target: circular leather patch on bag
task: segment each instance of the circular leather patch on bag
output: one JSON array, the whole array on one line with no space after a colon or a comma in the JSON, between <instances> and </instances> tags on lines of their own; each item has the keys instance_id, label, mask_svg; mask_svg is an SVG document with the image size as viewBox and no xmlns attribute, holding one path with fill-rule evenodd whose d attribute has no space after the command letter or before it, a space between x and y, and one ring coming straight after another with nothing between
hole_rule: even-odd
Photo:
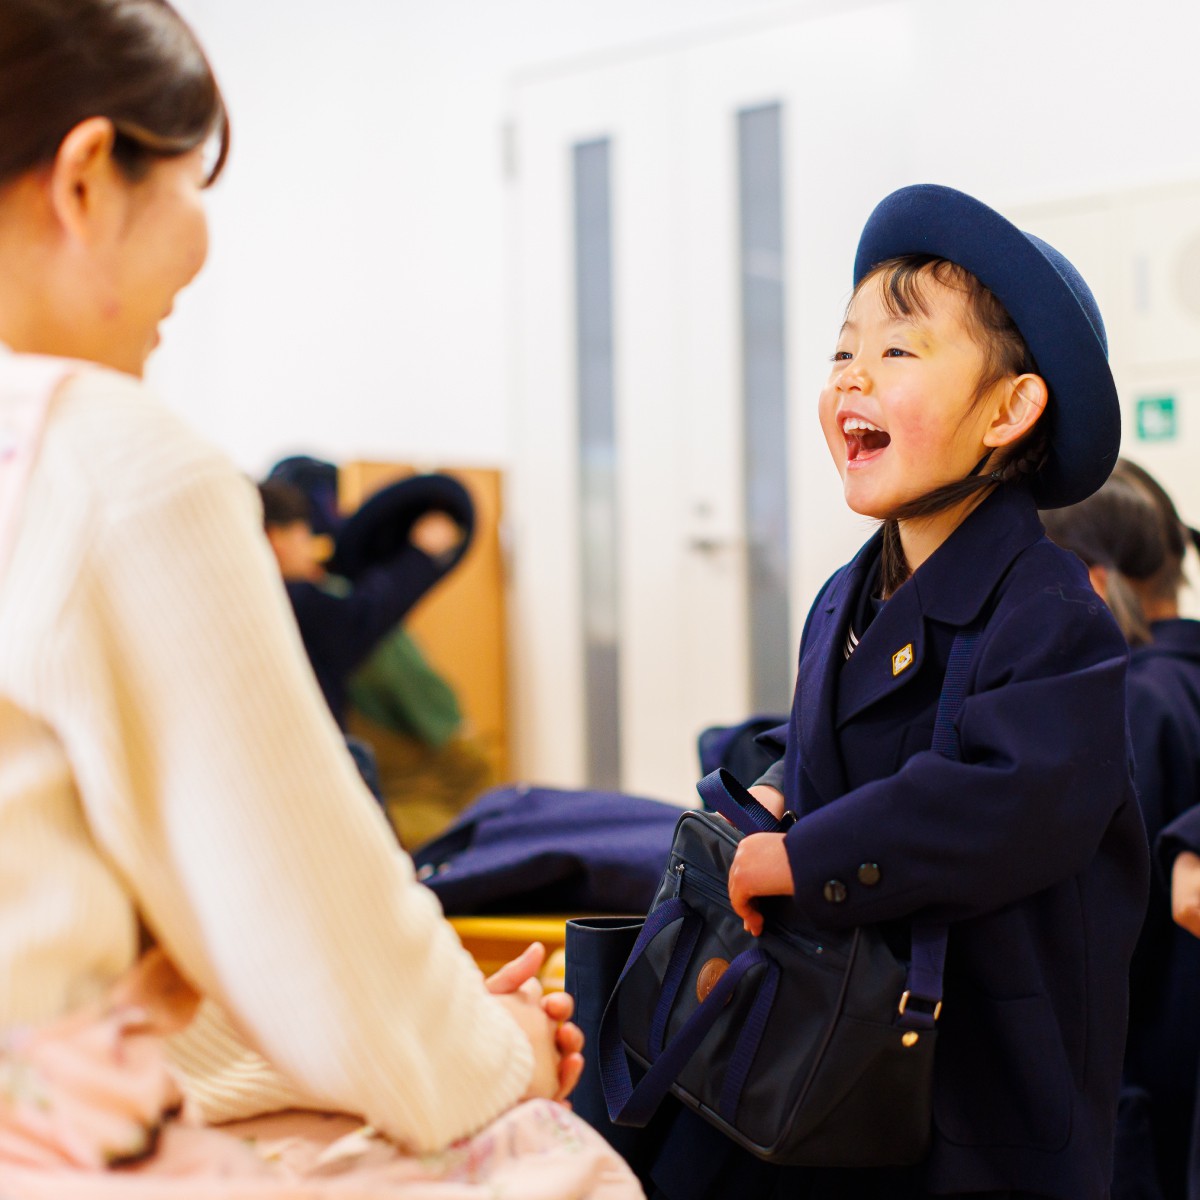
<instances>
[{"instance_id":1,"label":"circular leather patch on bag","mask_svg":"<svg viewBox=\"0 0 1200 1200\"><path fill-rule=\"evenodd\" d=\"M696 992L698 1000L703 1003L729 967L729 962L719 957L714 957L705 962L699 972L696 985Z\"/></svg>"}]
</instances>

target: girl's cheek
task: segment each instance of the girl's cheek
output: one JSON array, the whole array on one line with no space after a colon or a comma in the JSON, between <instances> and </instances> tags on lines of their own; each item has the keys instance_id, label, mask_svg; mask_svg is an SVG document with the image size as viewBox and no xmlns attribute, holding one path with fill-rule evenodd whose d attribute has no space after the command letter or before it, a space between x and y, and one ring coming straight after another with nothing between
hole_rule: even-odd
<instances>
[{"instance_id":1,"label":"girl's cheek","mask_svg":"<svg viewBox=\"0 0 1200 1200\"><path fill-rule=\"evenodd\" d=\"M841 467L845 458L845 440L837 426L837 389L831 385L823 390L819 398L818 411L821 428L830 451L836 463Z\"/></svg>"},{"instance_id":2,"label":"girl's cheek","mask_svg":"<svg viewBox=\"0 0 1200 1200\"><path fill-rule=\"evenodd\" d=\"M837 387L831 379L821 391L818 402L818 408L819 418L823 427L833 422L835 417L837 405Z\"/></svg>"}]
</instances>

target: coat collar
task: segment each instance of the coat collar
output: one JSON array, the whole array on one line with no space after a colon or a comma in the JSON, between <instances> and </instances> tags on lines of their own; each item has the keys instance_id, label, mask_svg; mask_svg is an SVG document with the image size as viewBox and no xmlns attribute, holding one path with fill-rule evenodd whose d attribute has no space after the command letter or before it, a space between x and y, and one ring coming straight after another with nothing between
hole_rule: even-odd
<instances>
[{"instance_id":1,"label":"coat collar","mask_svg":"<svg viewBox=\"0 0 1200 1200\"><path fill-rule=\"evenodd\" d=\"M915 573L906 586L912 585L918 593L924 617L961 628L974 621L1017 556L1045 536L1033 497L1026 488L1001 485L990 494Z\"/></svg>"},{"instance_id":2,"label":"coat collar","mask_svg":"<svg viewBox=\"0 0 1200 1200\"><path fill-rule=\"evenodd\" d=\"M1184 618L1155 621L1151 627L1153 641L1148 645L1140 647L1133 651L1133 658L1166 656L1200 660L1200 621Z\"/></svg>"},{"instance_id":3,"label":"coat collar","mask_svg":"<svg viewBox=\"0 0 1200 1200\"><path fill-rule=\"evenodd\" d=\"M928 650L927 621L932 620L957 629L970 625L977 618L1016 557L1044 535L1033 499L1025 489L1002 487L993 491L889 600L873 620L852 657L843 663L842 645L848 621L864 577L880 551L881 535L876 534L850 565L836 594L831 594L826 606L829 616L823 627L830 644L812 648L820 654L813 661L812 700L828 706L814 711L835 712L838 726L918 677Z\"/></svg>"}]
</instances>

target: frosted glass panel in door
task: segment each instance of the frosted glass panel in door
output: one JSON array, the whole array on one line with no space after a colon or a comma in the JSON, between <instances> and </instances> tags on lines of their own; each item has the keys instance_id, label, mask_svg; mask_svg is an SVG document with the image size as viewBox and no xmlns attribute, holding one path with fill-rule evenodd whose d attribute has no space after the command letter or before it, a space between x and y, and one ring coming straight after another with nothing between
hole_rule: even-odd
<instances>
[{"instance_id":1,"label":"frosted glass panel in door","mask_svg":"<svg viewBox=\"0 0 1200 1200\"><path fill-rule=\"evenodd\" d=\"M610 142L603 138L573 146L576 330L578 389L580 546L581 550L587 765L587 780L592 786L613 789L620 787L621 757L619 683L620 665L618 583L617 502L618 481L614 402Z\"/></svg>"},{"instance_id":2,"label":"frosted glass panel in door","mask_svg":"<svg viewBox=\"0 0 1200 1200\"><path fill-rule=\"evenodd\" d=\"M769 104L742 110L737 114L743 405L743 460L751 706L756 713L784 713L789 705L792 679L788 585L789 567L787 391L785 340L785 290L782 105Z\"/></svg>"}]
</instances>

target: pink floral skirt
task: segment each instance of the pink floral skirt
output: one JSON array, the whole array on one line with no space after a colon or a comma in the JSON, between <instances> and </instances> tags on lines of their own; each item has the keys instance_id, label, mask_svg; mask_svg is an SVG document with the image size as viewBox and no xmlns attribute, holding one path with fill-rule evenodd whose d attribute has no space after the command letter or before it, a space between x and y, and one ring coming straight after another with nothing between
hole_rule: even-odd
<instances>
[{"instance_id":1,"label":"pink floral skirt","mask_svg":"<svg viewBox=\"0 0 1200 1200\"><path fill-rule=\"evenodd\" d=\"M152 954L118 990L111 1005L35 1029L12 1032L0 1040L0 1199L7 1200L580 1200L635 1200L643 1195L629 1168L602 1138L562 1106L548 1101L528 1101L506 1112L478 1134L434 1155L411 1156L352 1117L311 1113L284 1113L219 1127L206 1127L188 1120L177 1084L166 1065L162 1036L188 1020L194 999L164 959Z\"/></svg>"}]
</instances>

